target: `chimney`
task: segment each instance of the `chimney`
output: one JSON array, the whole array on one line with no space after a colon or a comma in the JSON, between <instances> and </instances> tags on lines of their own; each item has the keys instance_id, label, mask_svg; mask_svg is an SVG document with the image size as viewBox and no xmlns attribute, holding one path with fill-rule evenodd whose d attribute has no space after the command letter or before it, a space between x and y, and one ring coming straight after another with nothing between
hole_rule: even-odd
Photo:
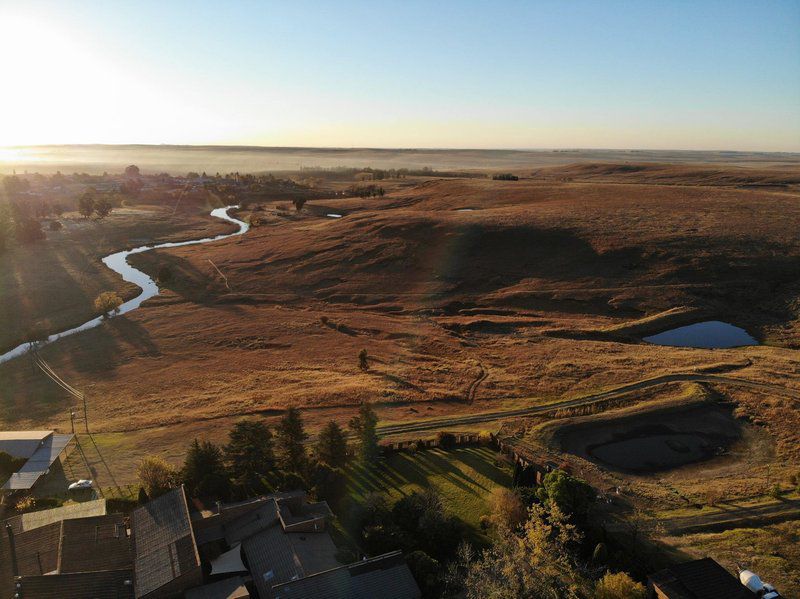
<instances>
[{"instance_id":1,"label":"chimney","mask_svg":"<svg viewBox=\"0 0 800 599\"><path fill-rule=\"evenodd\" d=\"M10 523L6 523L6 531L9 541L9 545L11 557L12 574L15 578L19 575L19 571L18 567L14 535L13 530Z\"/></svg>"}]
</instances>

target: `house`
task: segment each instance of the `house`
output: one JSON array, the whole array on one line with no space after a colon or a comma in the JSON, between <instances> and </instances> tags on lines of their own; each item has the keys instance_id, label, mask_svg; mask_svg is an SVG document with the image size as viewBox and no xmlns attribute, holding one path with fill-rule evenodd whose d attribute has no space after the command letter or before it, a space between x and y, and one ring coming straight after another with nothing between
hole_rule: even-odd
<instances>
[{"instance_id":1,"label":"house","mask_svg":"<svg viewBox=\"0 0 800 599\"><path fill-rule=\"evenodd\" d=\"M756 599L757 595L753 593L717 562L710 558L705 558L672 566L649 576L648 581L648 599Z\"/></svg>"},{"instance_id":2,"label":"house","mask_svg":"<svg viewBox=\"0 0 800 599\"><path fill-rule=\"evenodd\" d=\"M24 464L5 481L2 487L3 493L25 492L41 495L61 494L67 490L67 480L63 470L62 459L74 445L74 434L57 434L53 431L45 430L43 431L0 431L0 452L5 452L14 458L24 460Z\"/></svg>"},{"instance_id":3,"label":"house","mask_svg":"<svg viewBox=\"0 0 800 599\"><path fill-rule=\"evenodd\" d=\"M127 527L127 518L121 514L105 514L105 499L77 507L72 506L17 516L3 522L0 534L0 591L3 597L70 598L92 597L99 599L120 597L133 599L133 550Z\"/></svg>"},{"instance_id":4,"label":"house","mask_svg":"<svg viewBox=\"0 0 800 599\"><path fill-rule=\"evenodd\" d=\"M131 516L131 534L134 550L134 590L136 599L151 598L179 597L187 589L200 585L203 580L200 559L191 523L184 488L180 487L161 496L134 510Z\"/></svg>"},{"instance_id":5,"label":"house","mask_svg":"<svg viewBox=\"0 0 800 599\"><path fill-rule=\"evenodd\" d=\"M107 514L105 500L77 504L40 512L15 516L2 522L0 533L0 597L78 599L146 599L181 597L186 590L203 584L203 574L183 488L177 488L134 510L129 517L123 514Z\"/></svg>"},{"instance_id":6,"label":"house","mask_svg":"<svg viewBox=\"0 0 800 599\"><path fill-rule=\"evenodd\" d=\"M389 599L414 599L420 597L420 592L401 553L397 552L348 565L341 564L336 557L338 551L327 530L327 520L332 514L326 502L308 502L304 491L281 493L237 504L219 505L216 513L199 514L193 522L200 553L209 570L212 583L189 592L186 597L238 597L238 595L213 595L212 585L221 585L224 580L234 578L223 591L229 593L242 593L241 582L261 599L277 599L281 597L327 597L339 599L353 599L380 596Z\"/></svg>"}]
</instances>

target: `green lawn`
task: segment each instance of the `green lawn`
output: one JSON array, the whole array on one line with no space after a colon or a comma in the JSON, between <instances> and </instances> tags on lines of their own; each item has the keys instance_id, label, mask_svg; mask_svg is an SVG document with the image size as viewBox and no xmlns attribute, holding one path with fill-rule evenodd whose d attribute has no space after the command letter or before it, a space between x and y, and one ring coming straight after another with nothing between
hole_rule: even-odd
<instances>
[{"instance_id":1,"label":"green lawn","mask_svg":"<svg viewBox=\"0 0 800 599\"><path fill-rule=\"evenodd\" d=\"M511 486L512 467L504 463L499 467L495 462L501 455L487 447L470 447L451 450L432 449L410 453L403 452L392 454L370 467L352 465L347 467L348 491L352 498L360 502L369 494L375 492L383 493L389 500L390 505L405 495L431 487L438 491L449 514L457 517L474 530L475 536L480 536L479 517L489 511L487 503L491 490L496 486Z\"/></svg>"}]
</instances>

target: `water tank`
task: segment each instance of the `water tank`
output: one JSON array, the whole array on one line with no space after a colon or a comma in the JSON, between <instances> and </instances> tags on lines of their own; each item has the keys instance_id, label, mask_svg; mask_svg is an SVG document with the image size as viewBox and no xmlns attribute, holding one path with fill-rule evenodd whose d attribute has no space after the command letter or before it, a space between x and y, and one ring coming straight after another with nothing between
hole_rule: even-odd
<instances>
[{"instance_id":1,"label":"water tank","mask_svg":"<svg viewBox=\"0 0 800 599\"><path fill-rule=\"evenodd\" d=\"M764 589L764 585L759 576L748 570L742 570L739 574L740 582L751 591L758 594Z\"/></svg>"}]
</instances>

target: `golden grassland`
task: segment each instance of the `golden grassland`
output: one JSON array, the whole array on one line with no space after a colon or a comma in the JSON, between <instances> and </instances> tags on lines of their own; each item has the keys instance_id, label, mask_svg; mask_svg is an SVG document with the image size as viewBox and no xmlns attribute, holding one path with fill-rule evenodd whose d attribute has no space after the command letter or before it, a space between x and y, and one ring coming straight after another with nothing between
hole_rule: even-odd
<instances>
[{"instance_id":1,"label":"golden grassland","mask_svg":"<svg viewBox=\"0 0 800 599\"><path fill-rule=\"evenodd\" d=\"M800 221L796 174L792 169L644 166L636 171L601 165L542 170L517 182L465 179L398 182L383 199L342 198L310 202L300 215L287 215L268 202L241 217L258 216L262 224L240 238L137 255L134 264L152 274L167 264L175 275L161 294L135 312L42 349L42 355L67 381L86 392L91 428L106 440L111 463L146 451L178 456L192 435L222 438L231 423L244 414L272 420L289 404L304 407L312 431L331 418L344 423L360 400L375 401L382 421L399 422L515 408L576 397L664 374L733 369L737 377L800 389L797 364L800 245L794 224ZM92 290L107 284L64 275L59 257L71 244L94 248L75 262L101 272L98 259L105 251L125 247L134 236L152 239L202 236L226 226L194 211L183 214L178 229L153 206L147 214L119 212L104 223L68 226L63 239L53 236L37 251L48 256L22 291L4 287L1 306L20 330L44 318L72 324L91 309ZM54 426L65 430L70 400L23 359L0 365L0 421L4 428ZM635 335L702 314L733 321L768 343L758 347L714 351L657 347L639 342ZM758 418L760 404L736 389L734 396ZM357 356L362 347L370 354L370 371L360 371ZM26 296L35 306L22 313L13 307ZM24 267L19 256L15 266L0 270L5 278ZM66 314L59 316L60 296L70 299ZM792 406L773 407L785 419ZM329 211L345 214L340 220L323 217ZM105 271L124 294L128 288ZM790 433L783 432L786 446L795 442ZM472 402L469 391L480 378ZM214 266L226 275L227 288Z\"/></svg>"}]
</instances>

